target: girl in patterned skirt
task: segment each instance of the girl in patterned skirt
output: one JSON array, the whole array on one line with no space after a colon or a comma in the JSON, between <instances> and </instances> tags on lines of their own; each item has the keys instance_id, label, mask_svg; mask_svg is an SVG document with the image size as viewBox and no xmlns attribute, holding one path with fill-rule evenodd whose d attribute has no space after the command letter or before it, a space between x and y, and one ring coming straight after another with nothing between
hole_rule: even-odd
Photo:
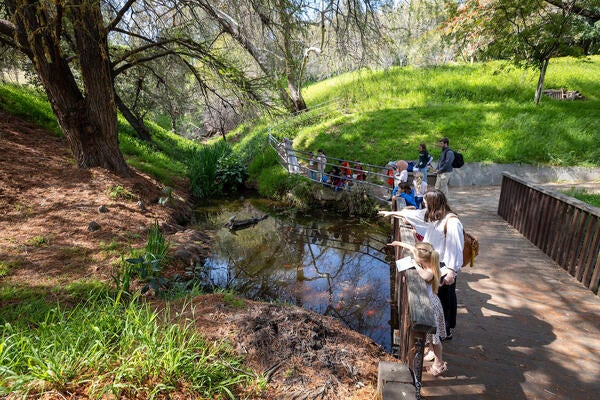
<instances>
[{"instance_id":1,"label":"girl in patterned skirt","mask_svg":"<svg viewBox=\"0 0 600 400\"><path fill-rule=\"evenodd\" d=\"M447 363L443 361L442 354L442 346L441 341L446 335L445 321L442 306L437 294L440 283L440 267L439 254L430 243L420 242L413 246L404 242L393 241L391 245L404 247L412 251L416 270L426 283L428 293L436 324L436 334L427 334L426 338L426 342L433 349L433 364L428 368L428 372L434 376L440 375L447 371Z\"/></svg>"}]
</instances>

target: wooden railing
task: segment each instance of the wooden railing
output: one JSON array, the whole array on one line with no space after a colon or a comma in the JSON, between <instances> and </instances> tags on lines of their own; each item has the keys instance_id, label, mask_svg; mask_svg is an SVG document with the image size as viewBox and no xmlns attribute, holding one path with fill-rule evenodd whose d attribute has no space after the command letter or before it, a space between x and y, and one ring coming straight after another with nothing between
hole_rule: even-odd
<instances>
[{"instance_id":1,"label":"wooden railing","mask_svg":"<svg viewBox=\"0 0 600 400\"><path fill-rule=\"evenodd\" d=\"M415 269L411 269L398 273L395 262L390 267L392 274L392 280L394 287L393 310L399 318L396 322L392 317L392 322L395 326L397 334L394 338L394 343L398 348L398 355L401 360L408 365L413 374L415 382L417 400L420 396L425 340L426 333L435 333L436 327L432 309L424 280L420 277ZM403 224L399 218L393 218L392 229L393 240L414 244L415 242L414 228ZM396 246L394 261L409 255L407 250ZM392 210L397 210L396 202L392 202Z\"/></svg>"},{"instance_id":2,"label":"wooden railing","mask_svg":"<svg viewBox=\"0 0 600 400\"><path fill-rule=\"evenodd\" d=\"M598 294L600 279L600 210L585 203L567 196L525 181L509 173L504 172L498 209L498 214L514 227L570 274L594 293Z\"/></svg>"}]
</instances>

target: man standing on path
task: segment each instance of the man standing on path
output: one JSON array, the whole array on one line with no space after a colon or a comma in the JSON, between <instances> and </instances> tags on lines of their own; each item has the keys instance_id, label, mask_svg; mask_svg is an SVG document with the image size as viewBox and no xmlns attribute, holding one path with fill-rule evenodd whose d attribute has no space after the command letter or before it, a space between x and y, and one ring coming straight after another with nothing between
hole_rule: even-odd
<instances>
[{"instance_id":1,"label":"man standing on path","mask_svg":"<svg viewBox=\"0 0 600 400\"><path fill-rule=\"evenodd\" d=\"M454 153L449 147L449 140L446 136L438 140L442 150L436 171L437 178L436 176L435 188L443 192L448 197L448 182L451 176L453 169L452 165L454 160Z\"/></svg>"}]
</instances>

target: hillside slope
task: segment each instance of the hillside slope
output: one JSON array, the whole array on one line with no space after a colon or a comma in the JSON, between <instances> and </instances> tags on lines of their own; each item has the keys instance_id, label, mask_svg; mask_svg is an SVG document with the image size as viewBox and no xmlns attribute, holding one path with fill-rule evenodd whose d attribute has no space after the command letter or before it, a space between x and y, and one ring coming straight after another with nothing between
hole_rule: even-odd
<instances>
[{"instance_id":1,"label":"hillside slope","mask_svg":"<svg viewBox=\"0 0 600 400\"><path fill-rule=\"evenodd\" d=\"M27 293L33 292L53 300L63 300L68 288L78 286L83 290L100 282L110 285L113 269L122 254L144 246L148 227L156 221L168 232L167 238L173 245L172 254L185 255L169 268L169 273L203 259L209 251L210 234L185 229L177 224L182 209L187 211L184 200L186 192L177 187L174 206L164 207L157 204L162 185L147 176L134 171L132 178L119 178L99 168L81 170L76 168L62 140L31 124L0 110L0 207L0 310L28 300ZM211 341L229 340L257 376L268 372L269 382L265 389L256 393L240 387L240 397L270 399L287 397L367 400L375 398L378 361L392 358L369 339L343 326L340 322L294 306L268 304L244 300L233 302L222 295L203 295L194 297L186 304L178 302L169 305L175 323L194 323L199 333ZM85 398L86 387L74 387L71 392L48 394L44 399ZM133 199L113 198L108 194L117 187L133 194ZM171 398L190 398L184 390L170 394ZM99 230L90 233L88 226L93 220L101 226ZM160 309L168 306L164 301L148 298ZM100 213L97 208L104 204L109 212ZM144 202L146 211L140 209L138 201ZM68 305L78 298L67 297Z\"/></svg>"},{"instance_id":2,"label":"hillside slope","mask_svg":"<svg viewBox=\"0 0 600 400\"><path fill-rule=\"evenodd\" d=\"M312 84L304 89L305 100L314 110L294 117L269 121L253 130L239 131L240 146L251 147L254 142L247 137L266 135L267 131L280 138L285 136L293 138L296 149L311 151L323 149L328 156L384 165L391 160L415 160L418 156L418 144L424 142L435 157L439 157L438 138L445 136L450 137L450 146L464 153L466 162L515 163L566 166L600 166L600 151L596 143L600 122L600 56L551 59L544 88L580 91L585 100L556 100L545 95L538 106L533 101L538 71L518 69L506 63L499 62L423 67L409 67L355 71Z\"/></svg>"}]
</instances>

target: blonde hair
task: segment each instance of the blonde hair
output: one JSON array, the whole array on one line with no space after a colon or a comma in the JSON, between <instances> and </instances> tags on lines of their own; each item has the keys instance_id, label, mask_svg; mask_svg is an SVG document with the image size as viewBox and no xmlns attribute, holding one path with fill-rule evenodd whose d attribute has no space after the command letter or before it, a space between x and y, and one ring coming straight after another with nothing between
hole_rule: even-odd
<instances>
[{"instance_id":1,"label":"blonde hair","mask_svg":"<svg viewBox=\"0 0 600 400\"><path fill-rule=\"evenodd\" d=\"M415 258L417 262L424 264L422 268L430 270L433 274L433 277L431 283L433 292L437 294L440 283L441 272L440 269L440 259L439 254L433 247L430 243L424 242L420 242L415 245Z\"/></svg>"},{"instance_id":2,"label":"blonde hair","mask_svg":"<svg viewBox=\"0 0 600 400\"><path fill-rule=\"evenodd\" d=\"M422 172L418 172L414 174L414 181L416 184L416 186L420 186L423 181L423 179L424 177Z\"/></svg>"}]
</instances>

